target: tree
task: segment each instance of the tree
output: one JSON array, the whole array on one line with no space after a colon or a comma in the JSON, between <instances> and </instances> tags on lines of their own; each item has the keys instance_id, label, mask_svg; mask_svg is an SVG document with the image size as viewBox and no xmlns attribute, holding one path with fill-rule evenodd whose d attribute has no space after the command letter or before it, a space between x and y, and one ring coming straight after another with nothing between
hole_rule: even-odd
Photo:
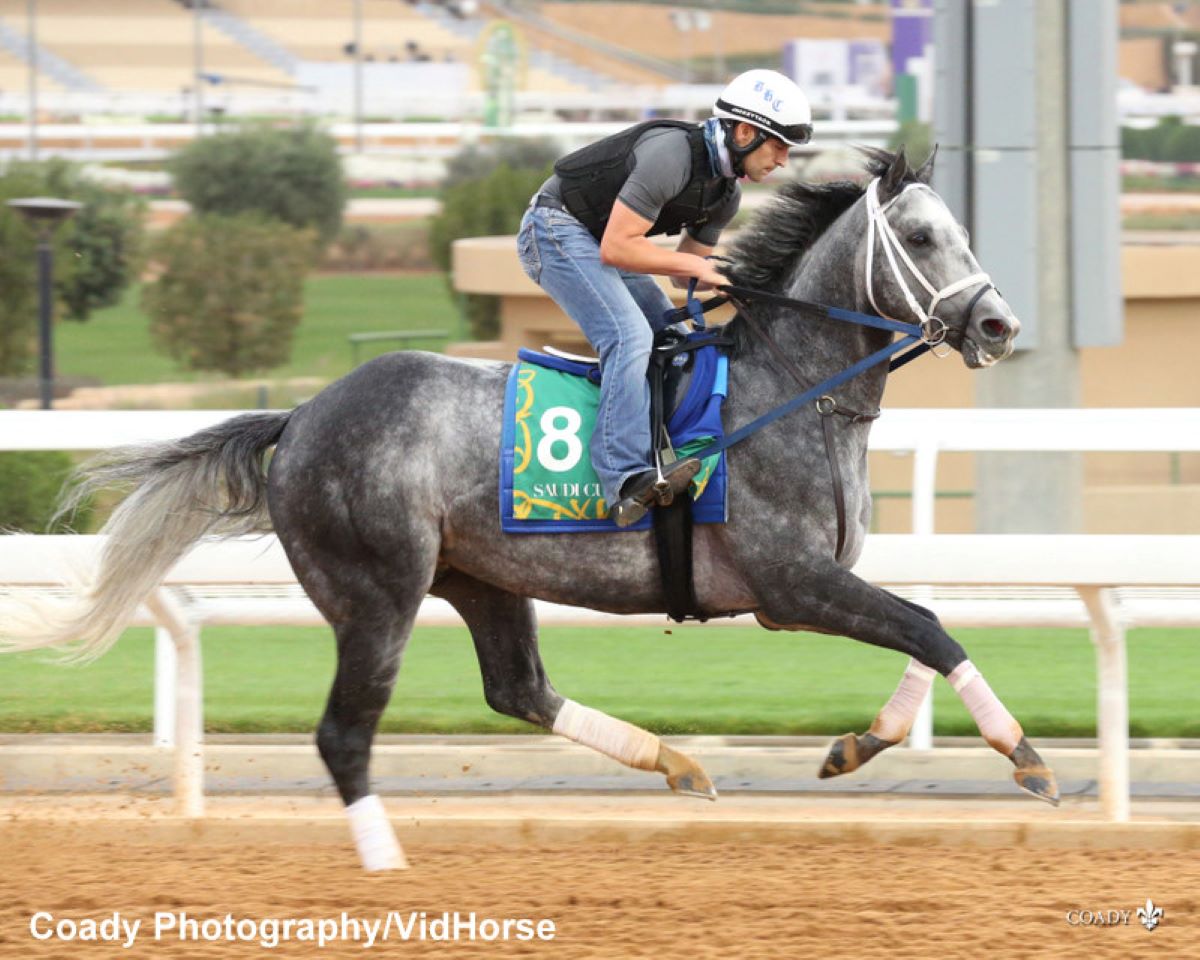
<instances>
[{"instance_id":1,"label":"tree","mask_svg":"<svg viewBox=\"0 0 1200 960\"><path fill-rule=\"evenodd\" d=\"M130 192L109 190L98 185L85 183L71 197L85 204L68 226L70 233L67 240L72 268L57 286L64 306L64 318L76 321L86 320L94 310L115 305L135 277L142 258L144 239L143 201Z\"/></svg>"},{"instance_id":2,"label":"tree","mask_svg":"<svg viewBox=\"0 0 1200 960\"><path fill-rule=\"evenodd\" d=\"M73 468L72 456L60 451L0 452L0 526L7 530L22 530L30 532L64 533L69 529L86 531L93 513L93 502L89 496L70 516L59 518L51 525L60 491Z\"/></svg>"},{"instance_id":3,"label":"tree","mask_svg":"<svg viewBox=\"0 0 1200 960\"><path fill-rule=\"evenodd\" d=\"M189 369L220 371L234 377L280 365L290 357L293 334L302 317L304 279L313 257L314 232L299 230L253 213L234 216L190 216L168 230L155 249L155 259L163 270L158 279L144 288L141 303L151 318L150 333L157 347Z\"/></svg>"},{"instance_id":4,"label":"tree","mask_svg":"<svg viewBox=\"0 0 1200 960\"><path fill-rule=\"evenodd\" d=\"M456 156L448 166L448 175L441 192L442 210L430 226L430 250L436 264L447 273L447 282L453 293L452 247L455 240L468 237L515 233L531 197L549 175L555 153L547 143L535 141L527 145L511 141L501 141L487 152L473 146ZM475 339L492 339L499 330L499 298L486 295L459 295L460 308Z\"/></svg>"},{"instance_id":5,"label":"tree","mask_svg":"<svg viewBox=\"0 0 1200 960\"><path fill-rule=\"evenodd\" d=\"M128 191L110 190L84 179L79 168L58 159L42 163L12 163L0 176L0 291L0 374L19 374L28 371L32 357L37 315L35 249L36 237L19 215L2 204L9 199L46 195L83 202L85 208L55 233L55 293L62 306L60 315L71 320L86 320L95 309L116 303L138 272L144 230L142 201Z\"/></svg>"},{"instance_id":6,"label":"tree","mask_svg":"<svg viewBox=\"0 0 1200 960\"><path fill-rule=\"evenodd\" d=\"M335 140L309 123L285 129L253 124L237 131L195 139L173 156L169 164L177 190L196 212L230 215L254 211L297 228L314 228L323 247L331 241L340 230L346 190Z\"/></svg>"},{"instance_id":7,"label":"tree","mask_svg":"<svg viewBox=\"0 0 1200 960\"><path fill-rule=\"evenodd\" d=\"M931 125L918 120L907 120L902 122L889 139L888 149L895 152L903 147L911 163L917 165L923 162L933 150Z\"/></svg>"}]
</instances>

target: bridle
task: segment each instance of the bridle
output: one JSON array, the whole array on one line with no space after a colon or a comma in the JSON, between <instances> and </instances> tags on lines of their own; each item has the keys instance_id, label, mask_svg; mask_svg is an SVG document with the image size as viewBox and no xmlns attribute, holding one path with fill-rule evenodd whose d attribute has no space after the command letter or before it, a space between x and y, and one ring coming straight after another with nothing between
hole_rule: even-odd
<instances>
[{"instance_id":1,"label":"bridle","mask_svg":"<svg viewBox=\"0 0 1200 960\"><path fill-rule=\"evenodd\" d=\"M692 342L697 346L712 335L704 331L704 312L729 301L737 305L750 327L769 348L778 364L793 378L802 392L743 426L689 454L700 458L717 454L805 404L814 403L821 418L826 454L830 468L837 523L835 558L841 559L846 542L847 514L832 425L835 414L857 422L873 421L879 413L854 411L836 402L834 389L879 364L887 363L891 371L944 343L949 326L935 314L940 303L960 292L978 286L966 309L967 317L983 295L994 287L987 273L977 272L936 290L913 262L886 219L886 211L908 188L924 184L908 184L884 205L878 199L879 177L866 187L867 221L866 291L875 315L814 303L733 284L723 286L721 294L701 303L694 298L695 280L689 285L687 305L664 314L667 323L689 318L695 322L701 339ZM810 314L903 334L890 343L815 386L807 386L803 375L748 308L753 300L804 311ZM902 321L883 313L876 301L873 288L875 239L877 233L891 272L917 322ZM929 308L922 308L900 269L897 255L930 296Z\"/></svg>"},{"instance_id":2,"label":"bridle","mask_svg":"<svg viewBox=\"0 0 1200 960\"><path fill-rule=\"evenodd\" d=\"M909 308L916 317L922 329L925 342L935 345L946 339L947 327L945 321L935 315L941 302L971 287L980 286L966 308L965 315L969 317L976 304L988 290L995 289L987 273L977 272L945 286L939 290L934 287L914 263L897 237L886 217L886 212L908 189L924 185L911 183L904 186L893 198L882 204L878 196L880 177L871 181L866 190L867 228L866 283L868 299L875 313L889 319L895 319L884 312L876 302L873 286L876 232L895 282L902 292ZM911 273L931 297L928 308L923 308L917 300L897 262L897 254Z\"/></svg>"}]
</instances>

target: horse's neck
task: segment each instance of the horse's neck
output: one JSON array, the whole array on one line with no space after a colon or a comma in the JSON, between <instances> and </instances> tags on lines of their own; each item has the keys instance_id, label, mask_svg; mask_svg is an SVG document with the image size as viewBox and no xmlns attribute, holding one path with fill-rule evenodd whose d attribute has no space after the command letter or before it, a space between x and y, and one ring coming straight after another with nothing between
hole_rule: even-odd
<instances>
[{"instance_id":1,"label":"horse's neck","mask_svg":"<svg viewBox=\"0 0 1200 960\"><path fill-rule=\"evenodd\" d=\"M821 235L802 259L791 283L781 293L797 299L860 312L867 298L860 253L865 237L865 214L860 201ZM890 336L885 332L843 321L816 319L785 310L773 310L766 325L772 337L814 385L888 344ZM837 390L839 401L863 411L877 407L883 392L887 369L885 363L862 374ZM751 363L773 364L769 349L752 335L753 346L747 353ZM795 384L788 378L779 382L794 393Z\"/></svg>"}]
</instances>

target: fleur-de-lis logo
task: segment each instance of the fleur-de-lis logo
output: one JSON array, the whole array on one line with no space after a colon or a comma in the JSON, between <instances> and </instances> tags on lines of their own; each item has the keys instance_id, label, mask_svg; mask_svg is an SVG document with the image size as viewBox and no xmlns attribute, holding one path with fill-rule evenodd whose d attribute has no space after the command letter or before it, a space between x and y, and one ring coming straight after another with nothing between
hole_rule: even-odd
<instances>
[{"instance_id":1,"label":"fleur-de-lis logo","mask_svg":"<svg viewBox=\"0 0 1200 960\"><path fill-rule=\"evenodd\" d=\"M1159 907L1155 907L1151 900L1147 899L1145 906L1137 908L1137 915L1142 923L1148 931L1154 930L1158 925L1163 915L1163 909Z\"/></svg>"}]
</instances>

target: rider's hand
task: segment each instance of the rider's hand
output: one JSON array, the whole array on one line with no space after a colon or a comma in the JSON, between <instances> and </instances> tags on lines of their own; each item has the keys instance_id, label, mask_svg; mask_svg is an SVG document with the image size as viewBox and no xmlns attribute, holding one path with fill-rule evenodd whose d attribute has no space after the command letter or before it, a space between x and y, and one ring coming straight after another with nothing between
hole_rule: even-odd
<instances>
[{"instance_id":1,"label":"rider's hand","mask_svg":"<svg viewBox=\"0 0 1200 960\"><path fill-rule=\"evenodd\" d=\"M696 289L700 291L707 291L728 284L729 280L723 274L716 270L712 262L705 260L702 269L695 274L698 281Z\"/></svg>"}]
</instances>

